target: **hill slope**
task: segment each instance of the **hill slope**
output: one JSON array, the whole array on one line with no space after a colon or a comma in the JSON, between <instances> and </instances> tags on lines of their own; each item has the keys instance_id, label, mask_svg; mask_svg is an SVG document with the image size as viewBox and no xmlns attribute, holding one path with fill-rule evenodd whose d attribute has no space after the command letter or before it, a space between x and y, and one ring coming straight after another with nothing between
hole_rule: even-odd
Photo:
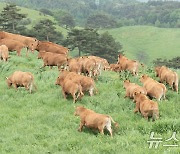
<instances>
[{"instance_id":1,"label":"hill slope","mask_svg":"<svg viewBox=\"0 0 180 154\"><path fill-rule=\"evenodd\" d=\"M177 56L180 56L180 29L160 28L148 26L128 26L130 27L125 27L114 29L108 30L111 35L118 41L123 45L123 49L128 57L137 59L137 56L138 52L144 52L147 54L147 58L146 63L148 63L157 58L165 58L170 59Z\"/></svg>"},{"instance_id":2,"label":"hill slope","mask_svg":"<svg viewBox=\"0 0 180 154\"><path fill-rule=\"evenodd\" d=\"M54 18L53 17L48 15L44 15L38 11L36 10L31 9L23 7L19 7L19 6L17 7L21 9L20 12L20 13L27 14L27 18L31 19L31 24L27 25L27 28L30 28L38 22L39 20L44 19L49 19L53 21L54 22L56 22ZM63 33L63 35L66 35L67 34L67 30L66 29L61 27L57 25L56 26L57 30ZM0 6L0 13L6 5L6 3L2 3L1 1Z\"/></svg>"},{"instance_id":3,"label":"hill slope","mask_svg":"<svg viewBox=\"0 0 180 154\"><path fill-rule=\"evenodd\" d=\"M91 97L86 94L81 101L78 101L75 105L81 105L94 110L99 113L111 115L115 121L119 123L119 129L114 129L113 127L114 138L111 138L106 131L104 136L85 127L81 133L77 131L80 122L79 118L74 116L74 105L70 96L65 100L62 95L61 88L55 85L55 81L59 73L57 68L49 69L51 68L39 69L42 65L42 60L37 60L37 52L31 55L27 58L23 50L21 57L17 57L15 53L11 53L11 57L7 63L1 62L0 65L0 120L1 118L0 127L0 153L63 153L86 154L111 153L134 154L169 153L179 153L179 147L163 147L163 144L174 144L170 141L168 143L164 142L171 137L173 132L177 133L177 137L179 140L180 122L179 115L180 95L169 89L166 95L167 99L159 102L160 119L154 122L149 121L149 122L142 118L140 114L134 114L133 112L135 105L130 99L124 99L125 91L123 88L123 81L126 76L122 73L120 78L119 73L111 72L104 72L96 83L99 93L96 95ZM4 77L6 77L16 70L29 71L33 73L35 78L35 83L38 89L31 94L23 88L18 88L18 92L13 88L8 88ZM158 148L149 149L149 143L147 143L151 132L155 132L155 137L162 137L163 141ZM147 73L154 78L154 74L151 69L146 69L140 73ZM138 77L133 77L129 76L130 80L140 84Z\"/></svg>"}]
</instances>

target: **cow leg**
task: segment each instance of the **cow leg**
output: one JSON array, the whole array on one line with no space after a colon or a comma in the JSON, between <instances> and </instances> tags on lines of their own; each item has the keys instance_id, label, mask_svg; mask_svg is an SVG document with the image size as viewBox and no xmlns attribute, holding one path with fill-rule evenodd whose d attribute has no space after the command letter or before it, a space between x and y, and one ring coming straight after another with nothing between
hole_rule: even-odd
<instances>
[{"instance_id":1,"label":"cow leg","mask_svg":"<svg viewBox=\"0 0 180 154\"><path fill-rule=\"evenodd\" d=\"M104 134L104 128L102 127L97 128L99 129L99 131L103 136Z\"/></svg>"},{"instance_id":2,"label":"cow leg","mask_svg":"<svg viewBox=\"0 0 180 154\"><path fill-rule=\"evenodd\" d=\"M83 128L84 124L83 120L82 122L81 120L80 125L78 129L78 131L80 131L81 132Z\"/></svg>"},{"instance_id":3,"label":"cow leg","mask_svg":"<svg viewBox=\"0 0 180 154\"><path fill-rule=\"evenodd\" d=\"M17 56L21 56L20 52L21 54L21 50L19 50L21 49L17 50Z\"/></svg>"},{"instance_id":4,"label":"cow leg","mask_svg":"<svg viewBox=\"0 0 180 154\"><path fill-rule=\"evenodd\" d=\"M64 90L62 90L62 91L64 98L65 100L66 98L66 94Z\"/></svg>"},{"instance_id":5,"label":"cow leg","mask_svg":"<svg viewBox=\"0 0 180 154\"><path fill-rule=\"evenodd\" d=\"M110 125L109 125L106 127L109 132L111 137L112 137L112 129Z\"/></svg>"},{"instance_id":6,"label":"cow leg","mask_svg":"<svg viewBox=\"0 0 180 154\"><path fill-rule=\"evenodd\" d=\"M15 84L13 84L15 89L17 90L17 85Z\"/></svg>"},{"instance_id":7,"label":"cow leg","mask_svg":"<svg viewBox=\"0 0 180 154\"><path fill-rule=\"evenodd\" d=\"M73 98L73 103L75 103L77 99L76 100L76 96L74 92L73 94L71 94Z\"/></svg>"},{"instance_id":8,"label":"cow leg","mask_svg":"<svg viewBox=\"0 0 180 154\"><path fill-rule=\"evenodd\" d=\"M45 62L41 68L40 66L40 69L45 67L46 66Z\"/></svg>"},{"instance_id":9,"label":"cow leg","mask_svg":"<svg viewBox=\"0 0 180 154\"><path fill-rule=\"evenodd\" d=\"M89 91L90 96L93 96L93 92L94 88L91 87Z\"/></svg>"}]
</instances>

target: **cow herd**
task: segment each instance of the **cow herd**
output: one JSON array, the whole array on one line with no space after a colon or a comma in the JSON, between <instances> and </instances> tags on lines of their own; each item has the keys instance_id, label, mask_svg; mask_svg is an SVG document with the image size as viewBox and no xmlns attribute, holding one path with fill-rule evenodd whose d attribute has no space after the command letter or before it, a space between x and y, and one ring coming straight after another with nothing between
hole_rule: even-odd
<instances>
[{"instance_id":1,"label":"cow herd","mask_svg":"<svg viewBox=\"0 0 180 154\"><path fill-rule=\"evenodd\" d=\"M106 59L95 56L84 56L76 58L72 58L68 57L68 48L62 46L51 42L45 41L39 41L35 38L9 33L2 31L0 34L0 60L8 61L9 55L9 51L16 51L19 57L22 49L23 48L27 48L27 54L30 49L32 52L37 49L38 53L38 59L42 59L43 63L43 67L49 66L51 69L53 66L57 66L60 73L55 82L55 84L60 86L62 90L62 94L65 100L67 95L71 95L73 99L74 104L78 99L82 99L85 94L87 93L91 96L98 93L98 89L96 87L95 82L101 74L102 70L109 70L117 72L125 71L127 70L133 74L131 75L138 77L139 67L145 67L137 61L128 59L128 58L121 54L118 57L118 62L115 64L109 64ZM158 101L165 98L167 90L163 82L165 82L170 85L170 87L178 93L178 77L177 73L164 66L159 66L155 68L156 75L160 78L160 82L156 81L144 73L139 79L143 86L133 83L127 78L123 83L124 88L126 89L126 93L125 97L130 97L136 105L133 113L140 112L142 116L146 119L152 117L153 121L159 118L159 112L158 103L151 98L155 98ZM107 115L100 114L93 111L82 106L78 106L75 111L75 115L80 117L80 126L78 130L81 131L84 126L91 128L96 129L102 134L104 134L104 127L108 130L112 137L111 121L117 126L119 125L113 120L111 116ZM14 86L15 90L19 87L25 87L31 94L33 86L36 90L37 88L34 82L34 78L33 74L29 72L16 71L8 77L6 77L6 80L8 87Z\"/></svg>"}]
</instances>

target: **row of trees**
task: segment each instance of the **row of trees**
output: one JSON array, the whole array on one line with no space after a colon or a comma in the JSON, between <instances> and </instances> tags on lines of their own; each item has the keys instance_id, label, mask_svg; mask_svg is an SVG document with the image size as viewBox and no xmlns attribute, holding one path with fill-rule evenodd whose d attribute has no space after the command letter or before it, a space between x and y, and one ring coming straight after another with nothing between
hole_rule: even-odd
<instances>
[{"instance_id":1,"label":"row of trees","mask_svg":"<svg viewBox=\"0 0 180 154\"><path fill-rule=\"evenodd\" d=\"M27 21L27 15L19 13L20 9L17 8L16 5L10 4L8 4L3 10L1 14L0 21L0 29L3 30L14 33L18 33L24 35L35 37L39 40L45 40L57 43L62 44L73 50L76 48L79 50L79 56L83 54L89 55L89 54L103 57L109 60L109 62L113 62L117 60L118 51L121 51L122 47L119 42L116 42L112 36L106 32L107 33L99 34L97 30L88 28L86 29L71 29L68 34L67 38L65 39L61 32L57 31L56 28L56 23L55 23L48 19L44 19L35 24L32 28L28 29L26 27L23 21Z\"/></svg>"},{"instance_id":2,"label":"row of trees","mask_svg":"<svg viewBox=\"0 0 180 154\"><path fill-rule=\"evenodd\" d=\"M61 0L52 0L54 1L46 0L25 0L27 1L21 0L7 0L20 5L36 9L38 9L44 13L55 17L59 24L63 25L67 28L71 28L76 24L80 26L85 26L92 28L108 28L124 26L135 25L152 25L160 27L180 27L180 2L174 1L150 1L147 3L141 3L134 0L98 0L100 1L92 0L65 0L67 1ZM43 9L47 7L49 9ZM59 9L62 11L57 11Z\"/></svg>"}]
</instances>

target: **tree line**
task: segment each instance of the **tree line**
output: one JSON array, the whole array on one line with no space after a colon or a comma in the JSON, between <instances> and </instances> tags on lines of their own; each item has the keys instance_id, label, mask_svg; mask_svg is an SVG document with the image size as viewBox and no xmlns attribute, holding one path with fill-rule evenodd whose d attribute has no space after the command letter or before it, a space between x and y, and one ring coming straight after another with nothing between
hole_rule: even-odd
<instances>
[{"instance_id":1,"label":"tree line","mask_svg":"<svg viewBox=\"0 0 180 154\"><path fill-rule=\"evenodd\" d=\"M93 55L100 56L107 59L110 62L115 62L117 58L118 53L122 50L122 47L120 43L115 41L113 37L108 33L99 34L97 30L95 29L89 28L79 29L75 28L71 28L68 33L67 38L64 38L63 34L60 32L56 30L56 23L48 19L45 19L41 20L28 30L26 26L25 27L27 19L27 15L19 13L20 10L16 5L12 4L7 4L6 6L0 14L0 29L8 32L20 34L28 36L35 37L39 40L44 40L53 42L59 44L63 45L73 50L77 48L79 52L79 56L83 54L88 55Z\"/></svg>"},{"instance_id":2,"label":"tree line","mask_svg":"<svg viewBox=\"0 0 180 154\"><path fill-rule=\"evenodd\" d=\"M96 28L109 28L125 26L136 25L151 25L159 27L163 27L180 28L180 2L174 1L150 1L147 3L142 3L135 0L98 0L98 4L96 0L65 0L67 1L61 0L55 0L51 1L47 0L25 0L27 1L21 0L7 0L17 4L21 6L37 9L48 15L54 16L57 21L61 24L68 28L68 26L72 27L76 25L83 27ZM66 19L65 24L63 19ZM71 25L66 24L71 22ZM61 16L65 16L64 18Z\"/></svg>"}]
</instances>

